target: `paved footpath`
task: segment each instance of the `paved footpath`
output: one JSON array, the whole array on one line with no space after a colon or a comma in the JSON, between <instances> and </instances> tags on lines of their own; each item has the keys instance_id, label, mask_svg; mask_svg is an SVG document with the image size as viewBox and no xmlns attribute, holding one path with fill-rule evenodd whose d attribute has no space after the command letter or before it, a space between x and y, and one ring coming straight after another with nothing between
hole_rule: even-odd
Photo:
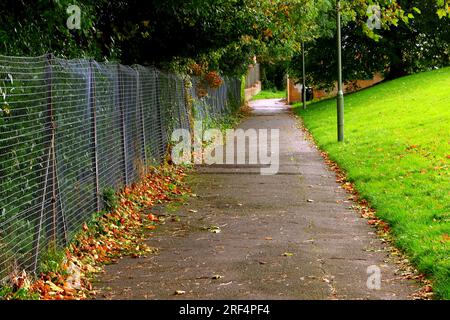
<instances>
[{"instance_id":1,"label":"paved footpath","mask_svg":"<svg viewBox=\"0 0 450 320\"><path fill-rule=\"evenodd\" d=\"M252 103L253 114L241 123L240 128L280 128L280 170L276 176L263 176L255 166L223 166L201 167L188 179L197 197L191 198L188 204L173 211L159 209L162 215L176 215L181 219L169 219L153 233L147 244L160 249L158 254L138 259L124 258L117 264L108 266L96 285L99 299L408 299L419 287L414 281L402 279L398 274L397 265L387 254L387 249L377 237L373 228L353 210L346 194L335 181L335 174L328 169L318 151L306 141L303 133L298 127L298 121L280 100L260 100ZM381 271L381 290L370 290L367 286L367 267L377 265ZM173 295L176 290L186 291L184 295ZM220 233L214 233L212 226L220 227Z\"/></svg>"}]
</instances>

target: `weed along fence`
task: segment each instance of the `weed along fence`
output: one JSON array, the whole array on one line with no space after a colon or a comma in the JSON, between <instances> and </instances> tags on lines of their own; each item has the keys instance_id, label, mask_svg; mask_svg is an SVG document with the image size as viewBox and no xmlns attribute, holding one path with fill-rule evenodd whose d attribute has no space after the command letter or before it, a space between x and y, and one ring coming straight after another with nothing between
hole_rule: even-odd
<instances>
[{"instance_id":1,"label":"weed along fence","mask_svg":"<svg viewBox=\"0 0 450 320\"><path fill-rule=\"evenodd\" d=\"M237 110L241 104L241 80L222 78L215 89L208 87L201 78L190 81L188 77L165 73L155 68L139 66L128 66L84 60L66 60L47 55L33 58L0 56L0 267L0 279L4 279L13 271L25 270L35 272L39 270L40 259L50 246L62 247L68 243L86 220L103 208L102 196L105 190L119 190L124 186L140 179L147 165L160 163L166 155L171 132L175 128L191 128L192 116L218 121Z\"/></svg>"}]
</instances>

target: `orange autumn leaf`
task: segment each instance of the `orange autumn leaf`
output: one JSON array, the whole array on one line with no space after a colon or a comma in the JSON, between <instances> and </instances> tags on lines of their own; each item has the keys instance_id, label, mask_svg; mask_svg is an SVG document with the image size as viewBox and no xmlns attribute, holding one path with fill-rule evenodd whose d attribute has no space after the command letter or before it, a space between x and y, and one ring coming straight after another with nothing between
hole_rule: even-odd
<instances>
[{"instance_id":1,"label":"orange autumn leaf","mask_svg":"<svg viewBox=\"0 0 450 320\"><path fill-rule=\"evenodd\" d=\"M150 173L140 182L132 185L117 193L118 207L104 214L93 224L83 223L82 228L83 232L78 235L74 241L65 250L65 263L59 267L64 272L50 272L40 274L38 279L31 283L29 291L38 294L40 299L53 300L62 300L85 299L95 294L89 279L86 275L102 271L103 264L115 261L118 257L126 255L134 257L139 257L153 250L143 244L144 236L142 229L152 230L156 228L155 222L159 222L158 217L150 213L147 217L154 224L148 226L144 222L143 209L150 209L155 202L175 200L176 194L190 192L189 188L183 185L182 179L185 175L181 168L162 166Z\"/></svg>"},{"instance_id":2,"label":"orange autumn leaf","mask_svg":"<svg viewBox=\"0 0 450 320\"><path fill-rule=\"evenodd\" d=\"M147 216L150 221L159 221L159 220L156 216L152 214L148 214Z\"/></svg>"}]
</instances>

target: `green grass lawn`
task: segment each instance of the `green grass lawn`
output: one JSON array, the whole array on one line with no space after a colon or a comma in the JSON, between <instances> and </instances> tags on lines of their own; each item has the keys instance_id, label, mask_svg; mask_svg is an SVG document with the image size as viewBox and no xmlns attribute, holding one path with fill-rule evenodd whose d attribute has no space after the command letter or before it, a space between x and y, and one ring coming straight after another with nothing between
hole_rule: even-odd
<instances>
[{"instance_id":1,"label":"green grass lawn","mask_svg":"<svg viewBox=\"0 0 450 320\"><path fill-rule=\"evenodd\" d=\"M253 97L252 100L267 99L275 99L280 98L278 99L286 98L286 91L268 90L262 90L262 91Z\"/></svg>"},{"instance_id":2,"label":"green grass lawn","mask_svg":"<svg viewBox=\"0 0 450 320\"><path fill-rule=\"evenodd\" d=\"M363 197L369 200L379 217L390 223L398 247L404 251L419 270L431 276L434 281L434 289L438 298L450 299L450 68L418 74L383 83L378 86L345 96L345 143L336 143L336 104L334 99L312 103L307 110L303 110L297 105L296 111L303 119L306 127L310 130L321 149L329 152L330 158L338 163Z\"/></svg>"}]
</instances>

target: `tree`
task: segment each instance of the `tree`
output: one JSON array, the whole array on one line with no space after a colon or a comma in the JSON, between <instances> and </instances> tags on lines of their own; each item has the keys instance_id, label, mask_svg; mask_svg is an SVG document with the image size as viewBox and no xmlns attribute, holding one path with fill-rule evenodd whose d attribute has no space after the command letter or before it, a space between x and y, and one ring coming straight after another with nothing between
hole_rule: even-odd
<instances>
[{"instance_id":1,"label":"tree","mask_svg":"<svg viewBox=\"0 0 450 320\"><path fill-rule=\"evenodd\" d=\"M102 38L95 25L99 1L83 1L61 0L57 1L41 0L2 0L0 4L0 54L9 55L35 56L53 52L60 56L69 58L92 57L100 60L116 56L113 48L102 52ZM70 30L66 25L66 21L69 15L66 11L70 4L75 4L79 6L82 12L81 29Z\"/></svg>"},{"instance_id":2,"label":"tree","mask_svg":"<svg viewBox=\"0 0 450 320\"><path fill-rule=\"evenodd\" d=\"M112 0L103 5L99 25L102 31L112 36L110 43L117 42L122 49L121 60L128 64L136 63L164 65L176 59L197 59L209 55L213 63L221 61L222 56L235 60L241 52L247 52L252 46L251 41L245 41L244 35L253 38L257 38L257 30L253 27L261 17L258 12L254 12L249 0L205 0L183 1L170 0L164 1L151 0L143 2L135 0L125 2ZM232 71L228 65L223 70Z\"/></svg>"},{"instance_id":3,"label":"tree","mask_svg":"<svg viewBox=\"0 0 450 320\"><path fill-rule=\"evenodd\" d=\"M0 3L1 28L0 33L0 53L8 55L38 55L49 51L68 58L91 57L99 60L116 59L127 64L138 63L183 70L194 61L208 61L209 67L227 74L241 74L255 54L261 62L287 61L299 53L303 41L311 42L318 38L331 37L335 32L335 0L149 0L144 2L135 0L77 0L5 0ZM413 9L423 1L415 0L411 2L404 0L379 0L383 16L381 33L376 33L366 27L367 6L376 3L372 0L343 1L343 25L353 23L359 34L365 34L375 40L388 38L382 33L388 33L391 28L411 20ZM68 16L66 9L71 4L78 5L82 10L81 30L69 30L65 23ZM443 0L426 1L441 17L448 16L447 3Z\"/></svg>"},{"instance_id":4,"label":"tree","mask_svg":"<svg viewBox=\"0 0 450 320\"><path fill-rule=\"evenodd\" d=\"M407 24L402 24L397 27L382 31L379 45L383 50L388 60L388 69L387 78L395 78L416 72L442 67L450 64L450 53L449 49L450 41L450 17L438 16L440 5L432 1L408 0L401 0L400 4L407 9L417 8L421 14L416 14L414 19Z\"/></svg>"},{"instance_id":5,"label":"tree","mask_svg":"<svg viewBox=\"0 0 450 320\"><path fill-rule=\"evenodd\" d=\"M444 66L450 64L449 53L450 35L448 31L450 27L450 18L446 16L439 17L438 13L441 6L432 1L408 0L399 0L397 4L402 8L394 15L386 8L381 30L369 30L366 25L367 15L365 11L355 6L353 12L357 13L353 19L342 27L343 65L343 73L344 81L348 81L371 78L375 72L383 72L387 78L394 78L416 72ZM329 87L333 85L336 78L336 39L334 33L332 37L321 37L310 42L307 47L307 78L318 87ZM289 73L300 78L301 58L299 54L293 57Z\"/></svg>"}]
</instances>

